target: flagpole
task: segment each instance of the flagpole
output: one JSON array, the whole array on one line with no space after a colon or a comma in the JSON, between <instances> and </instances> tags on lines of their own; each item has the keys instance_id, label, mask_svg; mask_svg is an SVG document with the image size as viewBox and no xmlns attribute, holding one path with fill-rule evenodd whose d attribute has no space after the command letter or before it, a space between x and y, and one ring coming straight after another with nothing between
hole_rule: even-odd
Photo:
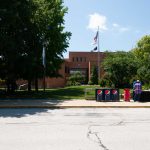
<instances>
[{"instance_id":1,"label":"flagpole","mask_svg":"<svg viewBox=\"0 0 150 150\"><path fill-rule=\"evenodd\" d=\"M45 93L45 82L46 68L46 63L45 58L46 60L45 56L46 58L45 53L46 53L45 50L45 46L43 44L43 65L44 69L43 74L43 89Z\"/></svg>"},{"instance_id":2,"label":"flagpole","mask_svg":"<svg viewBox=\"0 0 150 150\"><path fill-rule=\"evenodd\" d=\"M97 45L98 49L98 63L97 61L98 65L98 84L100 80L100 54L99 41L99 25L98 27L98 41Z\"/></svg>"}]
</instances>

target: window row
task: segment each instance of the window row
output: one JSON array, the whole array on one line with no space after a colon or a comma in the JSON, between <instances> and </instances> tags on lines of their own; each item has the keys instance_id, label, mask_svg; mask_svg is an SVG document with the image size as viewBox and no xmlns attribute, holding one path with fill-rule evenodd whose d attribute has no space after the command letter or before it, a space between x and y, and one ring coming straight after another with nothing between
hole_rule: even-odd
<instances>
[{"instance_id":1,"label":"window row","mask_svg":"<svg viewBox=\"0 0 150 150\"><path fill-rule=\"evenodd\" d=\"M86 62L86 57L73 57L72 61L75 62Z\"/></svg>"}]
</instances>

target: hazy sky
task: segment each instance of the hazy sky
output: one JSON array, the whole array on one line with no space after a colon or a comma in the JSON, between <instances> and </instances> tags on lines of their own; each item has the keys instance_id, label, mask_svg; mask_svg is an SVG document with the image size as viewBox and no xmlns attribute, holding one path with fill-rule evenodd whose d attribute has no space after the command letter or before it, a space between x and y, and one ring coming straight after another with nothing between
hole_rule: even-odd
<instances>
[{"instance_id":1,"label":"hazy sky","mask_svg":"<svg viewBox=\"0 0 150 150\"><path fill-rule=\"evenodd\" d=\"M139 39L143 36L150 33L150 0L64 0L64 5L68 7L68 13L65 17L65 22L66 30L71 32L72 34L68 51L90 51L95 47L91 44L93 43L93 39L96 33L98 25L101 33L99 35L100 39L100 51L104 51L107 50L111 51L122 50L128 51L134 47ZM68 52L64 54L64 57L68 57Z\"/></svg>"}]
</instances>

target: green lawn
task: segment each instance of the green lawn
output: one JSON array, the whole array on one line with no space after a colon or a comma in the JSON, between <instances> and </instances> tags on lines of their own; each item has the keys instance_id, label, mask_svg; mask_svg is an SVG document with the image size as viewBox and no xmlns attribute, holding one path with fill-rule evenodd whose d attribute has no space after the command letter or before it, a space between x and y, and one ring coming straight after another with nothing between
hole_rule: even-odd
<instances>
[{"instance_id":1,"label":"green lawn","mask_svg":"<svg viewBox=\"0 0 150 150\"><path fill-rule=\"evenodd\" d=\"M0 90L0 99L7 98L22 98L29 99L27 98L40 99L56 99L63 100L68 99L66 100L73 99L95 99L95 88L101 88L98 86L92 86L86 85L88 86L72 86L63 88L51 89L46 89L45 93L42 88L41 90L40 88L39 92L31 91L33 92L23 91L17 91L13 94L9 95L6 94ZM120 89L120 94L123 94L123 89ZM85 89L88 89L86 93L86 96L85 93ZM132 90L131 91L132 93Z\"/></svg>"},{"instance_id":2,"label":"green lawn","mask_svg":"<svg viewBox=\"0 0 150 150\"><path fill-rule=\"evenodd\" d=\"M17 91L13 94L9 95L4 94L6 93L1 93L0 96L1 100L3 98L35 98L39 99L43 98L54 99L58 99L62 100L67 99L85 99L85 89L88 88L97 88L100 86L90 86L86 85L88 86L72 86L63 88L51 89L46 89L45 93L42 89L40 90L38 91L40 92L31 91L33 92L23 91ZM93 98L95 94L94 92L93 92L92 93Z\"/></svg>"}]
</instances>

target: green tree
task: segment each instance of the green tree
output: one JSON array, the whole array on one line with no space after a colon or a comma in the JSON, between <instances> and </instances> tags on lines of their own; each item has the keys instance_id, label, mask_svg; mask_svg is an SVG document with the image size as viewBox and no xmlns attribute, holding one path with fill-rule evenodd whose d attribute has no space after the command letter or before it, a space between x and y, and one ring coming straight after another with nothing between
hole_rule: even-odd
<instances>
[{"instance_id":1,"label":"green tree","mask_svg":"<svg viewBox=\"0 0 150 150\"><path fill-rule=\"evenodd\" d=\"M19 67L21 64L19 61L21 56L22 57L25 53L26 47L26 43L24 34L27 28L27 25L30 20L29 17L31 13L30 12L29 5L30 7L30 1L26 1L22 0L19 1L15 0L3 0L1 1L0 10L0 28L1 32L0 37L0 49L1 63L0 65L2 74L0 73L1 78L6 80L7 86L8 91L14 91L15 87L15 82L19 77L20 72L19 71Z\"/></svg>"},{"instance_id":2,"label":"green tree","mask_svg":"<svg viewBox=\"0 0 150 150\"><path fill-rule=\"evenodd\" d=\"M64 32L64 16L67 12L67 8L63 6L63 1L61 0L33 0L34 5L35 7L33 15L32 22L34 26L34 31L33 36L31 41L33 41L31 45L32 45L31 49L33 49L35 53L31 53L31 58L35 58L32 67L31 71L32 73L34 69L34 73L35 74L31 73L31 80L34 76L35 82L35 87L37 91L38 89L38 78L42 78L43 74L43 68L41 63L42 61L41 55L42 57L42 50L43 46L46 47L46 76L52 77L56 77L60 76L58 73L58 68L59 70L63 61L63 57L62 53L65 52L69 44L69 41L71 34L70 32Z\"/></svg>"},{"instance_id":3,"label":"green tree","mask_svg":"<svg viewBox=\"0 0 150 150\"><path fill-rule=\"evenodd\" d=\"M42 78L43 74L42 57L42 49L44 45L46 48L46 75L50 77L58 76L58 70L63 62L63 58L62 53L65 52L68 46L71 33L64 31L64 16L67 12L67 8L63 6L63 0L33 0L29 1L19 0L21 1L13 0L2 0L0 7L0 28L1 32L0 37L0 69L3 69L0 73L0 77L6 80L8 84L8 90L14 90L13 86L18 78L22 78L28 80L29 84L29 89L31 89L31 81L35 80L35 87L38 91L38 79Z\"/></svg>"},{"instance_id":4,"label":"green tree","mask_svg":"<svg viewBox=\"0 0 150 150\"><path fill-rule=\"evenodd\" d=\"M108 81L116 86L114 87L125 87L129 86L130 81L137 73L137 63L134 57L133 53L129 52L123 52L117 51L119 52L109 53L108 53L106 58L103 63L104 71L105 71L104 78L108 80L110 80Z\"/></svg>"},{"instance_id":5,"label":"green tree","mask_svg":"<svg viewBox=\"0 0 150 150\"><path fill-rule=\"evenodd\" d=\"M150 35L145 35L147 36L144 36L137 42L136 47L132 50L134 53L134 54L136 57L137 58L141 61L143 61L145 64L145 60L146 62L150 57Z\"/></svg>"},{"instance_id":6,"label":"green tree","mask_svg":"<svg viewBox=\"0 0 150 150\"><path fill-rule=\"evenodd\" d=\"M138 65L139 63L137 74L138 72L138 76L145 84L150 85L150 35L145 35L147 36L142 37L137 43L136 47L132 50L138 62Z\"/></svg>"},{"instance_id":7,"label":"green tree","mask_svg":"<svg viewBox=\"0 0 150 150\"><path fill-rule=\"evenodd\" d=\"M92 84L96 84L97 86L98 82L98 74L97 67L95 66L93 66L91 75L91 79L90 80Z\"/></svg>"}]
</instances>

